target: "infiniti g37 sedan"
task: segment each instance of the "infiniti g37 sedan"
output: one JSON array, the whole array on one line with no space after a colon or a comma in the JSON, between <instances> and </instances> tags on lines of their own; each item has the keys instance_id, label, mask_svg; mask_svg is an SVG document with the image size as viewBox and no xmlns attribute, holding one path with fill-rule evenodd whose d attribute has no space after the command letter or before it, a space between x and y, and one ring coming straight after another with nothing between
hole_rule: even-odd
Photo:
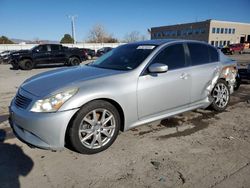
<instances>
[{"instance_id":1,"label":"infiniti g37 sedan","mask_svg":"<svg viewBox=\"0 0 250 188\"><path fill-rule=\"evenodd\" d=\"M196 41L180 40L150 40L122 45L105 54L95 61L87 65L69 68L64 68L39 74L26 80L20 87L10 106L10 123L15 134L23 142L36 147L54 150L64 147L68 143L77 151L81 153L93 154L107 149L116 139L119 131L125 131L134 127L181 113L199 108L205 108L209 107L217 111L223 111L228 105L235 81L235 77L237 73L236 62L229 59L215 48L206 43Z\"/></svg>"}]
</instances>

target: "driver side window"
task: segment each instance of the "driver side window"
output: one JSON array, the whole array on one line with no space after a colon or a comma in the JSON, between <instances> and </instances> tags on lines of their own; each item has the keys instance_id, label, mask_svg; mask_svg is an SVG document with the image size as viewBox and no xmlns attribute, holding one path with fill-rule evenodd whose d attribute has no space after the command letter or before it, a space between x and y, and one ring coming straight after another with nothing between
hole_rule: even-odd
<instances>
[{"instance_id":1,"label":"driver side window","mask_svg":"<svg viewBox=\"0 0 250 188\"><path fill-rule=\"evenodd\" d=\"M158 63L160 63L168 65L168 70L172 70L185 67L186 65L185 60L185 56L184 49L182 44L176 44L169 46L162 50L154 59L151 64Z\"/></svg>"},{"instance_id":2,"label":"driver side window","mask_svg":"<svg viewBox=\"0 0 250 188\"><path fill-rule=\"evenodd\" d=\"M41 47L40 45L38 49L39 51L40 52L46 52L47 50L47 46L45 45L41 45Z\"/></svg>"}]
</instances>

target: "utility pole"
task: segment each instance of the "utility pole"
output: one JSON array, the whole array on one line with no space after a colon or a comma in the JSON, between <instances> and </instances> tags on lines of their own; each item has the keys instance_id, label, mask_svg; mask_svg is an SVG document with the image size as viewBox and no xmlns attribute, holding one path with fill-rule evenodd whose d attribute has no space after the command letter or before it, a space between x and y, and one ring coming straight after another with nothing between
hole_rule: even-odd
<instances>
[{"instance_id":1,"label":"utility pole","mask_svg":"<svg viewBox=\"0 0 250 188\"><path fill-rule=\"evenodd\" d=\"M75 15L68 15L68 19L69 17L71 19L72 33L72 37L74 40L74 44L76 44L76 40L75 27L75 19L78 17Z\"/></svg>"}]
</instances>

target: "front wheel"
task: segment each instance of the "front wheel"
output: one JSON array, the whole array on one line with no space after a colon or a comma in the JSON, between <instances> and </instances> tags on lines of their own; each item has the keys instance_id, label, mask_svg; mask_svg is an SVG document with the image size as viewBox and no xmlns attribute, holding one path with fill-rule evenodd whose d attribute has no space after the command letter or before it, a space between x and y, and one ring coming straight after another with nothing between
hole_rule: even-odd
<instances>
[{"instance_id":1,"label":"front wheel","mask_svg":"<svg viewBox=\"0 0 250 188\"><path fill-rule=\"evenodd\" d=\"M13 70L18 70L19 69L19 65L17 61L12 61L11 63Z\"/></svg>"},{"instance_id":2,"label":"front wheel","mask_svg":"<svg viewBox=\"0 0 250 188\"><path fill-rule=\"evenodd\" d=\"M230 92L228 87L227 82L221 79L216 83L216 84L212 92L213 101L210 107L216 111L220 112L225 110L228 105L228 104L230 100Z\"/></svg>"},{"instance_id":3,"label":"front wheel","mask_svg":"<svg viewBox=\"0 0 250 188\"><path fill-rule=\"evenodd\" d=\"M69 131L69 138L70 142L74 149L80 153L91 154L97 153L107 149L107 148L111 146L117 137L120 129L120 116L117 110L113 105L106 101L101 100L97 100L87 104L82 107L76 115L71 124Z\"/></svg>"}]
</instances>

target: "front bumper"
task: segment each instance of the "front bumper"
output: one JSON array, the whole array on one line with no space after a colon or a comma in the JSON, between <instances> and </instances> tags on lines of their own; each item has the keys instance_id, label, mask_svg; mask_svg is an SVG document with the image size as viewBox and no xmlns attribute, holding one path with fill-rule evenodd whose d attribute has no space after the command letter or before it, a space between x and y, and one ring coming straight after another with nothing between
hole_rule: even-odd
<instances>
[{"instance_id":1,"label":"front bumper","mask_svg":"<svg viewBox=\"0 0 250 188\"><path fill-rule=\"evenodd\" d=\"M15 135L22 141L28 144L39 148L55 150L59 149L64 147L65 143L65 138L66 130L71 118L75 114L78 109L75 109L61 112L49 113L36 113L21 109L17 107L12 103L9 109L10 115L9 121Z\"/></svg>"}]
</instances>

